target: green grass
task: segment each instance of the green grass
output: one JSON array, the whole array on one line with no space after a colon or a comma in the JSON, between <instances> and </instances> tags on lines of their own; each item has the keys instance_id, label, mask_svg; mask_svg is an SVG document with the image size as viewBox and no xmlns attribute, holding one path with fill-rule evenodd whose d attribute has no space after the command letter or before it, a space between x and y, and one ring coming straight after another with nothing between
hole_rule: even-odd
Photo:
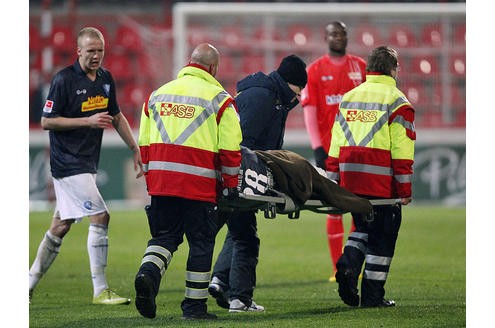
<instances>
[{"instance_id":1,"label":"green grass","mask_svg":"<svg viewBox=\"0 0 495 328\"><path fill-rule=\"evenodd\" d=\"M285 215L278 215L276 219L264 219L261 214L258 221L261 244L255 300L266 307L265 313L230 314L216 305L213 299L208 300L209 311L218 315L218 320L209 322L181 321L180 303L184 294L184 271L187 254L187 242L183 244L175 254L157 297L157 317L151 320L141 317L132 303L128 306L91 306L92 292L88 258L86 250L87 219L73 227L65 239L59 256L37 287L29 311L29 327L276 327L466 327L466 216L464 208L446 208L410 206L404 208L403 221L391 270L386 286L386 297L396 300L398 307L386 309L362 309L349 307L342 303L337 292L337 284L328 282L331 266L326 236L324 215L303 211L299 220L289 220ZM122 295L134 298L133 281L149 236L144 210L132 211L113 211L109 235L109 262L107 276L110 286ZM33 260L39 243L50 222L51 213L32 212L29 221L29 266ZM214 259L219 252L225 232L225 227L218 235ZM351 217L346 213L344 220L347 230Z\"/></svg>"}]
</instances>

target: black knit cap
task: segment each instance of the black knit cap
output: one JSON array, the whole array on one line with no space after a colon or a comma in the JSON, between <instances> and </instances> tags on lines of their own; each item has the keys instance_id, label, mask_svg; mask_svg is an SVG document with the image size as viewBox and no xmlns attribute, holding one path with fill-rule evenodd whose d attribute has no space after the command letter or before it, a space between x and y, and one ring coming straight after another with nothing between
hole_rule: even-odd
<instances>
[{"instance_id":1,"label":"black knit cap","mask_svg":"<svg viewBox=\"0 0 495 328\"><path fill-rule=\"evenodd\" d=\"M307 82L307 78L306 65L304 61L299 57L292 54L282 59L277 71L284 80L289 83L300 87L304 88Z\"/></svg>"}]
</instances>

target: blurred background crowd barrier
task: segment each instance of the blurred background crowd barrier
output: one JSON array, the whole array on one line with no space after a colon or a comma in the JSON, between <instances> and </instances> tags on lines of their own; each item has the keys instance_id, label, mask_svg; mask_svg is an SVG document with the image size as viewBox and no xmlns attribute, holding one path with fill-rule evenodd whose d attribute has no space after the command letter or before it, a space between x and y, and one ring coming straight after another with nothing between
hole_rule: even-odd
<instances>
[{"instance_id":1,"label":"blurred background crowd barrier","mask_svg":"<svg viewBox=\"0 0 495 328\"><path fill-rule=\"evenodd\" d=\"M180 2L157 0L129 1L74 1L31 1L29 25L30 105L30 199L33 204L52 199L47 153L48 141L47 132L40 129L41 108L54 72L74 62L76 58L76 34L81 27L91 25L99 28L106 38L106 53L103 65L111 71L116 81L119 105L137 134L141 105L154 89L175 77L177 72L187 61L192 48L200 42L209 42L216 46L222 54L218 78L230 93L235 94L235 83L248 74L258 71L270 72L276 68L281 58L293 52L309 63L328 51L324 36L324 27L333 20L343 20L348 27L348 52L365 58L374 47L385 44L393 46L399 51L401 68L397 84L415 107L418 134L414 182L414 196L417 201L457 205L465 205L465 189L466 63L466 3L457 1L421 2L266 2ZM141 203L147 199L143 181L134 181L129 154L123 144L113 132L105 135L99 175L101 191L107 199ZM285 147L312 159L304 124L302 108L298 105L288 116Z\"/></svg>"}]
</instances>

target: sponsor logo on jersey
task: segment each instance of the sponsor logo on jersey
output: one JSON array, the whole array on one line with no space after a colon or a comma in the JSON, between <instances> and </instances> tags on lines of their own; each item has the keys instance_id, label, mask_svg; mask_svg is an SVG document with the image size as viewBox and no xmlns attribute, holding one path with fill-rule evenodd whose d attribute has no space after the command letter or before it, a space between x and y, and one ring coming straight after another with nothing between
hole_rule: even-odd
<instances>
[{"instance_id":1,"label":"sponsor logo on jersey","mask_svg":"<svg viewBox=\"0 0 495 328\"><path fill-rule=\"evenodd\" d=\"M86 94L87 92L87 90L85 89L81 89L83 90L76 90L76 94L78 95L82 94Z\"/></svg>"},{"instance_id":2,"label":"sponsor logo on jersey","mask_svg":"<svg viewBox=\"0 0 495 328\"><path fill-rule=\"evenodd\" d=\"M82 105L81 110L82 112L86 112L100 109L104 109L108 107L108 98L101 96L95 96L93 97L88 97L87 101L83 102Z\"/></svg>"},{"instance_id":3,"label":"sponsor logo on jersey","mask_svg":"<svg viewBox=\"0 0 495 328\"><path fill-rule=\"evenodd\" d=\"M50 100L46 100L45 103L45 104L43 108L43 112L47 113L51 113L53 108L54 102Z\"/></svg>"},{"instance_id":4,"label":"sponsor logo on jersey","mask_svg":"<svg viewBox=\"0 0 495 328\"><path fill-rule=\"evenodd\" d=\"M348 75L349 79L354 80L362 81L362 77L360 72L349 72Z\"/></svg>"},{"instance_id":5,"label":"sponsor logo on jersey","mask_svg":"<svg viewBox=\"0 0 495 328\"><path fill-rule=\"evenodd\" d=\"M347 113L346 117L346 121L351 122L357 121L364 122L376 122L377 120L377 112L372 110L348 110Z\"/></svg>"},{"instance_id":6,"label":"sponsor logo on jersey","mask_svg":"<svg viewBox=\"0 0 495 328\"><path fill-rule=\"evenodd\" d=\"M322 75L321 78L322 81L329 81L333 80L333 76L331 75Z\"/></svg>"},{"instance_id":7,"label":"sponsor logo on jersey","mask_svg":"<svg viewBox=\"0 0 495 328\"><path fill-rule=\"evenodd\" d=\"M192 118L194 115L195 111L195 107L181 104L163 103L161 103L160 110L160 116L174 116L178 118Z\"/></svg>"},{"instance_id":8,"label":"sponsor logo on jersey","mask_svg":"<svg viewBox=\"0 0 495 328\"><path fill-rule=\"evenodd\" d=\"M327 95L325 96L325 100L327 105L331 105L340 104L340 103L342 99L343 95L338 94L336 95Z\"/></svg>"}]
</instances>

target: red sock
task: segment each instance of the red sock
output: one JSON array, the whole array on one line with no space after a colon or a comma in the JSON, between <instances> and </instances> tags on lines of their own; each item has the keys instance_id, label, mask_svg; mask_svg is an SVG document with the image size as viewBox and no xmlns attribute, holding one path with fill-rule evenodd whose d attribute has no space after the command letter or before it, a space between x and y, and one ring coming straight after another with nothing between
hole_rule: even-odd
<instances>
[{"instance_id":1,"label":"red sock","mask_svg":"<svg viewBox=\"0 0 495 328\"><path fill-rule=\"evenodd\" d=\"M328 214L327 219L327 231L328 243L333 266L334 273L336 270L336 264L338 260L342 254L343 243L344 233L344 229L342 219L342 215L338 214Z\"/></svg>"}]
</instances>

